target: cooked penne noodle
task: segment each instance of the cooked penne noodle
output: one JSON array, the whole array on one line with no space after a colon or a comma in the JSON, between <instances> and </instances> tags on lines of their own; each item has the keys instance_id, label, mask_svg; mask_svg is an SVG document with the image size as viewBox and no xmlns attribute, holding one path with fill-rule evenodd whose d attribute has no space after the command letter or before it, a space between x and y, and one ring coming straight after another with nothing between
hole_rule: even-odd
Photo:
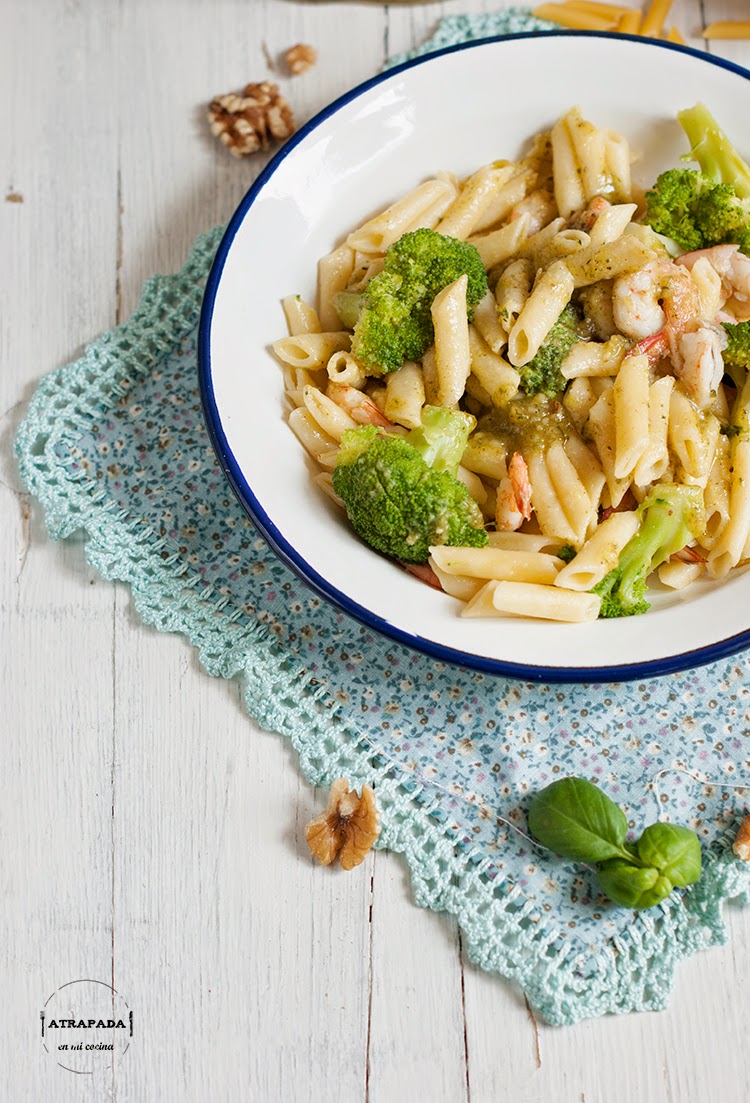
<instances>
[{"instance_id":1,"label":"cooked penne noodle","mask_svg":"<svg viewBox=\"0 0 750 1103\"><path fill-rule=\"evenodd\" d=\"M561 216L567 219L575 211L583 207L585 203L585 193L566 117L564 117L555 124L551 132L551 138L553 155L554 193L557 206Z\"/></svg>"},{"instance_id":2,"label":"cooked penne noodle","mask_svg":"<svg viewBox=\"0 0 750 1103\"><path fill-rule=\"evenodd\" d=\"M602 600L596 595L565 590L553 586L510 581L498 581L488 583L463 609L462 616L469 617L500 615L510 615L573 623L581 623L596 620Z\"/></svg>"},{"instance_id":3,"label":"cooked penne noodle","mask_svg":"<svg viewBox=\"0 0 750 1103\"><path fill-rule=\"evenodd\" d=\"M351 386L358 389L363 387L367 377L364 370L349 352L340 351L333 354L327 362L326 369L329 379L334 382Z\"/></svg>"},{"instance_id":4,"label":"cooked penne noodle","mask_svg":"<svg viewBox=\"0 0 750 1103\"><path fill-rule=\"evenodd\" d=\"M598 526L594 533L577 554L573 560L562 568L555 581L556 586L578 591L587 591L600 582L610 571L616 567L622 550L639 529L640 522L636 512L621 512L612 514Z\"/></svg>"},{"instance_id":5,"label":"cooked penne noodle","mask_svg":"<svg viewBox=\"0 0 750 1103\"><path fill-rule=\"evenodd\" d=\"M541 531L546 536L561 540L562 542L574 544L580 540L580 535L576 528L572 525L560 500L545 457L539 454L533 454L526 459L531 486L531 503Z\"/></svg>"},{"instance_id":6,"label":"cooked penne noodle","mask_svg":"<svg viewBox=\"0 0 750 1103\"><path fill-rule=\"evenodd\" d=\"M353 250L348 245L342 245L318 261L318 312L321 329L327 331L339 330L341 323L333 304L335 295L347 287L354 270L355 258Z\"/></svg>"},{"instance_id":7,"label":"cooked penne noodle","mask_svg":"<svg viewBox=\"0 0 750 1103\"><path fill-rule=\"evenodd\" d=\"M324 366L335 352L349 349L352 336L347 332L325 332L323 333L309 333L286 337L274 342L273 347L275 353L283 362L299 368L315 369Z\"/></svg>"},{"instance_id":8,"label":"cooked penne noodle","mask_svg":"<svg viewBox=\"0 0 750 1103\"><path fill-rule=\"evenodd\" d=\"M520 259L510 263L500 276L495 290L498 318L507 335L513 327L529 296L534 276L534 269L530 260Z\"/></svg>"},{"instance_id":9,"label":"cooked penne noodle","mask_svg":"<svg viewBox=\"0 0 750 1103\"><path fill-rule=\"evenodd\" d=\"M605 342L582 341L573 345L568 355L561 366L561 372L564 378L573 379L583 376L615 376L618 372L630 343L619 334L615 334Z\"/></svg>"},{"instance_id":10,"label":"cooked penne noodle","mask_svg":"<svg viewBox=\"0 0 750 1103\"><path fill-rule=\"evenodd\" d=\"M436 227L438 232L462 240L467 239L474 231L475 227L492 202L493 198L515 173L515 167L511 163L502 166L488 165L483 167L468 180Z\"/></svg>"},{"instance_id":11,"label":"cooked penne noodle","mask_svg":"<svg viewBox=\"0 0 750 1103\"><path fill-rule=\"evenodd\" d=\"M298 295L291 295L282 300L282 306L286 318L290 336L308 333L321 333L321 325L316 311Z\"/></svg>"},{"instance_id":12,"label":"cooked penne noodle","mask_svg":"<svg viewBox=\"0 0 750 1103\"><path fill-rule=\"evenodd\" d=\"M527 237L531 219L528 214L521 214L521 216L502 227L489 233L473 237L469 240L476 248L487 270L514 256L518 251L523 241Z\"/></svg>"},{"instance_id":13,"label":"cooked penne noodle","mask_svg":"<svg viewBox=\"0 0 750 1103\"><path fill-rule=\"evenodd\" d=\"M566 262L574 281L574 286L578 288L604 280L610 279L643 267L654 259L654 251L639 241L634 235L626 234L612 242L599 247L590 247L575 254Z\"/></svg>"},{"instance_id":14,"label":"cooked penne noodle","mask_svg":"<svg viewBox=\"0 0 750 1103\"><path fill-rule=\"evenodd\" d=\"M409 194L396 202L352 232L348 237L346 244L351 248L367 254L381 254L415 223L438 201L442 200L446 202L446 206L452 201L454 190L448 181L439 179L432 179L426 181Z\"/></svg>"},{"instance_id":15,"label":"cooked penne noodle","mask_svg":"<svg viewBox=\"0 0 750 1103\"><path fill-rule=\"evenodd\" d=\"M731 459L731 443L725 435L719 435L714 461L704 491L705 531L702 540L705 547L709 549L713 547L729 521L730 513Z\"/></svg>"},{"instance_id":16,"label":"cooked penne noodle","mask_svg":"<svg viewBox=\"0 0 750 1103\"><path fill-rule=\"evenodd\" d=\"M475 329L492 352L498 354L506 344L507 336L499 320L497 304L493 293L489 290L474 310L473 325Z\"/></svg>"},{"instance_id":17,"label":"cooked penne noodle","mask_svg":"<svg viewBox=\"0 0 750 1103\"><path fill-rule=\"evenodd\" d=\"M627 34L636 35L639 33L642 15L640 11L636 9L631 9L620 16L617 26L617 31L622 34Z\"/></svg>"},{"instance_id":18,"label":"cooked penne noodle","mask_svg":"<svg viewBox=\"0 0 750 1103\"><path fill-rule=\"evenodd\" d=\"M484 580L449 573L443 570L431 555L427 561L438 579L444 591L448 594L465 602L470 600L485 584Z\"/></svg>"},{"instance_id":19,"label":"cooked penne noodle","mask_svg":"<svg viewBox=\"0 0 750 1103\"><path fill-rule=\"evenodd\" d=\"M298 407L290 413L288 421L290 426L312 458L319 461L322 456L337 449L337 441L322 430L319 424L305 407Z\"/></svg>"},{"instance_id":20,"label":"cooked penne noodle","mask_svg":"<svg viewBox=\"0 0 750 1103\"><path fill-rule=\"evenodd\" d=\"M407 361L400 368L386 377L386 392L384 409L385 415L388 419L409 429L416 428L421 425L421 416L422 408L425 403L425 389L422 370L417 364Z\"/></svg>"},{"instance_id":21,"label":"cooked penne noodle","mask_svg":"<svg viewBox=\"0 0 750 1103\"><path fill-rule=\"evenodd\" d=\"M456 404L463 394L471 368L466 299L468 277L463 275L440 292L433 301L431 310L435 333L435 357L438 386L438 404L450 408Z\"/></svg>"},{"instance_id":22,"label":"cooked penne noodle","mask_svg":"<svg viewBox=\"0 0 750 1103\"><path fill-rule=\"evenodd\" d=\"M705 488L713 462L720 430L720 423L712 413L701 411L679 388L674 388L670 397L668 436L669 445L680 466L680 481Z\"/></svg>"},{"instance_id":23,"label":"cooked penne noodle","mask_svg":"<svg viewBox=\"0 0 750 1103\"><path fill-rule=\"evenodd\" d=\"M603 470L595 454L576 433L571 433L566 441L564 446L566 454L572 463L591 503L592 507L589 528L596 523L596 511L599 504L604 486L606 481Z\"/></svg>"},{"instance_id":24,"label":"cooked penne noodle","mask_svg":"<svg viewBox=\"0 0 750 1103\"><path fill-rule=\"evenodd\" d=\"M519 372L500 356L493 353L486 345L473 326L469 326L469 345L472 376L478 381L488 396L491 404L497 406L504 406L511 397L517 393L520 380Z\"/></svg>"},{"instance_id":25,"label":"cooked penne noodle","mask_svg":"<svg viewBox=\"0 0 750 1103\"><path fill-rule=\"evenodd\" d=\"M303 392L303 398L306 409L321 429L325 433L339 444L345 431L357 428L358 423L336 403L321 391L312 386L306 386Z\"/></svg>"},{"instance_id":26,"label":"cooked penne noodle","mask_svg":"<svg viewBox=\"0 0 750 1103\"><path fill-rule=\"evenodd\" d=\"M521 532L496 532L488 533L489 546L510 551L539 552L546 549L554 555L562 545L561 541L552 539L542 534L536 534Z\"/></svg>"},{"instance_id":27,"label":"cooked penne noodle","mask_svg":"<svg viewBox=\"0 0 750 1103\"><path fill-rule=\"evenodd\" d=\"M707 570L704 562L685 562L670 560L659 567L656 572L660 582L664 585L675 590L683 589L698 579Z\"/></svg>"},{"instance_id":28,"label":"cooked penne noodle","mask_svg":"<svg viewBox=\"0 0 750 1103\"><path fill-rule=\"evenodd\" d=\"M630 170L631 158L629 146L624 137L608 129L604 134L604 149L605 169L608 175L616 198L627 203L632 197L631 174Z\"/></svg>"},{"instance_id":29,"label":"cooked penne noodle","mask_svg":"<svg viewBox=\"0 0 750 1103\"><path fill-rule=\"evenodd\" d=\"M614 383L615 448L614 475L616 479L627 479L631 477L639 460L643 457L649 442L649 367L647 355L638 355L625 357Z\"/></svg>"},{"instance_id":30,"label":"cooked penne noodle","mask_svg":"<svg viewBox=\"0 0 750 1103\"><path fill-rule=\"evenodd\" d=\"M585 429L595 444L600 462L604 473L612 508L619 505L629 485L629 479L615 476L616 437L615 431L614 388L602 393L590 410Z\"/></svg>"},{"instance_id":31,"label":"cooked penne noodle","mask_svg":"<svg viewBox=\"0 0 750 1103\"><path fill-rule=\"evenodd\" d=\"M613 204L600 213L589 233L589 242L593 248L610 243L618 239L626 229L637 209L637 205L630 203Z\"/></svg>"},{"instance_id":32,"label":"cooked penne noodle","mask_svg":"<svg viewBox=\"0 0 750 1103\"><path fill-rule=\"evenodd\" d=\"M656 482L666 474L669 465L668 436L670 401L675 378L667 376L650 384L648 398L648 445L635 466L633 478L636 485L644 488L650 484Z\"/></svg>"},{"instance_id":33,"label":"cooked penne noodle","mask_svg":"<svg viewBox=\"0 0 750 1103\"><path fill-rule=\"evenodd\" d=\"M515 206L523 200L534 185L536 176L535 172L516 166L519 170L492 196L474 225L473 233L478 234L491 229L508 217Z\"/></svg>"},{"instance_id":34,"label":"cooked penne noodle","mask_svg":"<svg viewBox=\"0 0 750 1103\"><path fill-rule=\"evenodd\" d=\"M707 570L711 577L716 579L724 577L742 558L750 533L750 441L735 437L732 453L732 475L730 489L730 513L728 522L708 554Z\"/></svg>"},{"instance_id":35,"label":"cooked penne noodle","mask_svg":"<svg viewBox=\"0 0 750 1103\"><path fill-rule=\"evenodd\" d=\"M488 547L479 548L438 546L429 549L433 560L447 573L482 579L497 579L553 584L562 563L556 556L538 552L527 552Z\"/></svg>"},{"instance_id":36,"label":"cooked penne noodle","mask_svg":"<svg viewBox=\"0 0 750 1103\"><path fill-rule=\"evenodd\" d=\"M722 283L721 278L716 270L705 257L700 257L693 265L690 271L691 278L698 290L700 300L701 318L707 321L713 321L723 302Z\"/></svg>"},{"instance_id":37,"label":"cooked penne noodle","mask_svg":"<svg viewBox=\"0 0 750 1103\"><path fill-rule=\"evenodd\" d=\"M508 359L514 367L524 366L533 358L562 311L569 301L573 290L573 277L563 261L555 261L537 280L508 338Z\"/></svg>"}]
</instances>

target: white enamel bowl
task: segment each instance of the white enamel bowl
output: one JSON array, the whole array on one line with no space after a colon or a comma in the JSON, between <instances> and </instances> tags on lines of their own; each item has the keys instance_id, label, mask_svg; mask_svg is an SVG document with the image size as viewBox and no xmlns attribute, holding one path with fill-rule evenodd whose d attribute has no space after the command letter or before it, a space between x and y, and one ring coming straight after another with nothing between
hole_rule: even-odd
<instances>
[{"instance_id":1,"label":"white enamel bowl","mask_svg":"<svg viewBox=\"0 0 750 1103\"><path fill-rule=\"evenodd\" d=\"M644 616L572 626L522 619L461 620L458 602L429 588L360 542L338 511L311 483L311 464L284 420L282 374L268 346L286 331L280 300L291 292L314 299L316 263L349 229L441 168L464 175L492 159L517 157L526 139L575 103L595 122L623 132L643 156L633 171L637 182L647 185L661 169L674 165L686 146L675 116L679 110L702 99L739 145L750 118L750 73L706 55L655 41L581 33L500 38L449 50L400 67L357 88L323 111L287 143L241 202L222 242L207 285L201 322L200 378L207 423L218 456L241 502L273 548L308 583L341 609L379 632L445 660L499 674L550 681L611 681L660 674L705 663L750 646L750 574L693 587L688 593L654 592L652 610Z\"/></svg>"}]
</instances>

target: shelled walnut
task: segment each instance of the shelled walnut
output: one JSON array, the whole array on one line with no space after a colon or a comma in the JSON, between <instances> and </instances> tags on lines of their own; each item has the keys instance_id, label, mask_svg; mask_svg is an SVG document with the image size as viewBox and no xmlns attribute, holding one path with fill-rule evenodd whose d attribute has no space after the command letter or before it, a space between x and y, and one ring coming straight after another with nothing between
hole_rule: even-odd
<instances>
[{"instance_id":1,"label":"shelled walnut","mask_svg":"<svg viewBox=\"0 0 750 1103\"><path fill-rule=\"evenodd\" d=\"M342 778L335 781L331 787L326 811L308 823L305 829L305 836L311 853L323 865L330 865L338 855L341 867L346 870L350 870L362 862L378 836L380 829L377 806L373 789L363 784L361 796L349 788L347 781Z\"/></svg>"},{"instance_id":2,"label":"shelled walnut","mask_svg":"<svg viewBox=\"0 0 750 1103\"><path fill-rule=\"evenodd\" d=\"M229 150L231 154L239 158L268 148L271 139L282 141L291 136L295 129L291 108L274 83L265 81L246 85L241 94L231 93L214 98L209 105L208 115L211 131Z\"/></svg>"},{"instance_id":3,"label":"shelled walnut","mask_svg":"<svg viewBox=\"0 0 750 1103\"><path fill-rule=\"evenodd\" d=\"M745 862L750 861L750 814L743 819L740 825L733 847L733 851L736 856Z\"/></svg>"},{"instance_id":4,"label":"shelled walnut","mask_svg":"<svg viewBox=\"0 0 750 1103\"><path fill-rule=\"evenodd\" d=\"M284 56L287 66L293 75L299 75L314 66L317 60L317 52L315 48L308 44L301 43L287 50Z\"/></svg>"}]
</instances>

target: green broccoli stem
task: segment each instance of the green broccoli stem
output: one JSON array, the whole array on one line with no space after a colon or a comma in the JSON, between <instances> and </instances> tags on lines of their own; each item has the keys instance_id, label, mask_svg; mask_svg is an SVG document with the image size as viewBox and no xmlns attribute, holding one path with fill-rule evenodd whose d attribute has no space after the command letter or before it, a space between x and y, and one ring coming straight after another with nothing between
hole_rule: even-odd
<instances>
[{"instance_id":1,"label":"green broccoli stem","mask_svg":"<svg viewBox=\"0 0 750 1103\"><path fill-rule=\"evenodd\" d=\"M643 521L640 529L624 548L620 557L619 564L622 574L620 589L628 592L638 579L645 580L646 576L667 560L671 555L685 547L692 537L697 524L697 512L701 507L695 488L678 486L666 487L657 486L641 506Z\"/></svg>"},{"instance_id":2,"label":"green broccoli stem","mask_svg":"<svg viewBox=\"0 0 750 1103\"><path fill-rule=\"evenodd\" d=\"M716 181L732 185L737 196L743 199L750 198L750 168L737 151L705 105L698 103L693 107L679 112L677 117L691 144L690 154L684 159L696 161L705 175Z\"/></svg>"}]
</instances>

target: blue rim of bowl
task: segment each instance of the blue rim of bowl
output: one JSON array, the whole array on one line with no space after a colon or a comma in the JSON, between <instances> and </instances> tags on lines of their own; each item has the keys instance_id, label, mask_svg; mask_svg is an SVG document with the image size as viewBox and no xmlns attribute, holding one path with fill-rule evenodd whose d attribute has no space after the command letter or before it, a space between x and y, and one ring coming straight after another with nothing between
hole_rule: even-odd
<instances>
[{"instance_id":1,"label":"blue rim of bowl","mask_svg":"<svg viewBox=\"0 0 750 1103\"><path fill-rule=\"evenodd\" d=\"M324 599L366 627L438 660L490 674L535 682L566 683L596 683L626 681L651 678L701 666L735 654L750 647L750 629L701 648L644 662L598 667L550 667L516 663L457 650L410 633L390 623L353 601L316 572L291 546L257 500L229 446L215 399L211 367L210 344L213 310L224 266L235 236L250 208L278 167L318 126L346 105L378 85L410 69L446 55L499 42L533 38L582 38L628 40L644 46L676 51L750 79L750 71L734 63L679 44L636 36L603 32L561 30L492 36L442 48L391 67L348 91L319 112L289 139L263 170L237 207L221 240L207 280L199 322L198 351L199 387L208 434L220 463L241 505L272 549L293 572Z\"/></svg>"}]
</instances>

